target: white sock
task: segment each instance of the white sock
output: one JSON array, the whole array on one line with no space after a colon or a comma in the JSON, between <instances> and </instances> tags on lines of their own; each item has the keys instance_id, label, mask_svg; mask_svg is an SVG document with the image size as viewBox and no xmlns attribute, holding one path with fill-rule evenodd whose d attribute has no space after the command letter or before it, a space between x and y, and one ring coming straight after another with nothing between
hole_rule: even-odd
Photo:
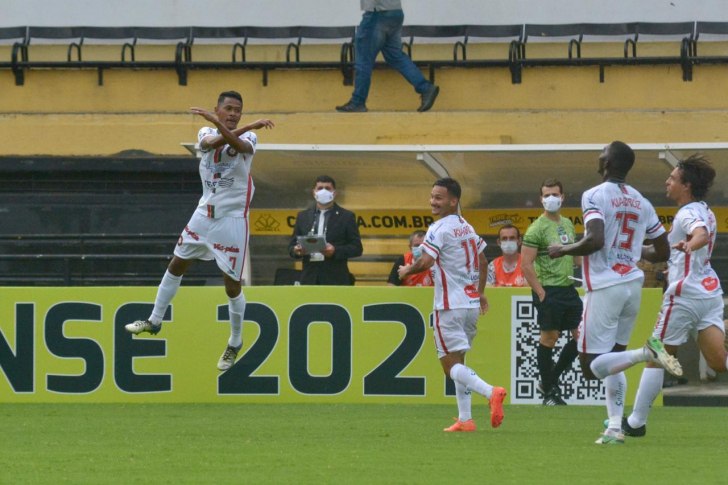
<instances>
[{"instance_id":1,"label":"white sock","mask_svg":"<svg viewBox=\"0 0 728 485\"><path fill-rule=\"evenodd\" d=\"M450 375L453 380L471 390L490 399L492 395L493 386L492 386L481 379L473 370L462 364L457 363L451 368Z\"/></svg>"},{"instance_id":2,"label":"white sock","mask_svg":"<svg viewBox=\"0 0 728 485\"><path fill-rule=\"evenodd\" d=\"M622 418L624 411L624 404L627 386L626 376L622 371L616 374L608 376L604 379L606 391L606 397L607 409L609 420L609 428L616 429L621 429Z\"/></svg>"},{"instance_id":3,"label":"white sock","mask_svg":"<svg viewBox=\"0 0 728 485\"><path fill-rule=\"evenodd\" d=\"M228 344L234 347L240 347L242 344L242 332L246 301L242 291L236 298L229 298L229 311L231 331L231 335Z\"/></svg>"},{"instance_id":4,"label":"white sock","mask_svg":"<svg viewBox=\"0 0 728 485\"><path fill-rule=\"evenodd\" d=\"M615 375L636 364L643 362L647 362L649 358L645 349L641 349L629 350L621 352L612 352L600 355L591 363L590 367L595 376L602 379L610 375Z\"/></svg>"},{"instance_id":5,"label":"white sock","mask_svg":"<svg viewBox=\"0 0 728 485\"><path fill-rule=\"evenodd\" d=\"M649 411L654 401L660 393L662 389L664 374L664 369L660 368L648 368L643 370L633 410L631 414L628 418L628 422L631 427L636 428L640 427L646 424Z\"/></svg>"},{"instance_id":6,"label":"white sock","mask_svg":"<svg viewBox=\"0 0 728 485\"><path fill-rule=\"evenodd\" d=\"M176 276L172 274L167 270L158 288L158 292L156 298L153 311L149 319L149 321L156 325L160 325L171 301L177 293L181 282L182 276Z\"/></svg>"},{"instance_id":7,"label":"white sock","mask_svg":"<svg viewBox=\"0 0 728 485\"><path fill-rule=\"evenodd\" d=\"M472 419L471 410L471 392L468 388L455 381L457 403L459 412L459 419L462 423Z\"/></svg>"}]
</instances>

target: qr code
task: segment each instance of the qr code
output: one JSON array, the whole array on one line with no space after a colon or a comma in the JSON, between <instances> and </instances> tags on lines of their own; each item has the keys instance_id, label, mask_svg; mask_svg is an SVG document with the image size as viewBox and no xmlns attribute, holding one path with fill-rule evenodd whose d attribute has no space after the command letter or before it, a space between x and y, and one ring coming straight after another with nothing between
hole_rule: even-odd
<instances>
[{"instance_id":1,"label":"qr code","mask_svg":"<svg viewBox=\"0 0 728 485\"><path fill-rule=\"evenodd\" d=\"M534 307L530 296L512 296L511 369L511 403L516 404L542 404L543 397L536 387L540 379L537 363L537 350L540 334L536 319L537 312ZM591 381L584 379L577 357L571 369L566 370L561 376L559 381L562 398L569 404L591 405L604 403L605 397L603 381ZM567 332L563 332L556 344L554 354L554 363L558 358L562 348L571 337Z\"/></svg>"}]
</instances>

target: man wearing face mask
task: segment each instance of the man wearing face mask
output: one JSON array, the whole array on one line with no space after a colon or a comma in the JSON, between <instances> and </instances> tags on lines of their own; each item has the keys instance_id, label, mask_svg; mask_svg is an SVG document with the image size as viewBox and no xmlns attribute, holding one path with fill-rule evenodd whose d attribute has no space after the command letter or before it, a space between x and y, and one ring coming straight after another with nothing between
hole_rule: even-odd
<instances>
[{"instance_id":1,"label":"man wearing face mask","mask_svg":"<svg viewBox=\"0 0 728 485\"><path fill-rule=\"evenodd\" d=\"M487 286L502 287L521 287L525 286L526 282L521 269L521 256L518 250L522 242L520 232L518 228L510 224L506 224L500 228L497 243L503 252L502 256L495 259L489 263L487 275Z\"/></svg>"},{"instance_id":2,"label":"man wearing face mask","mask_svg":"<svg viewBox=\"0 0 728 485\"><path fill-rule=\"evenodd\" d=\"M409 239L409 245L410 251L397 259L394 264L388 279L388 286L433 286L432 276L430 271L426 271L419 273L410 275L403 280L399 280L398 270L400 266L410 265L421 256L422 252L420 247L424 240L426 233L421 230L416 230L411 235Z\"/></svg>"},{"instance_id":3,"label":"man wearing face mask","mask_svg":"<svg viewBox=\"0 0 728 485\"><path fill-rule=\"evenodd\" d=\"M560 395L559 380L562 373L571 367L578 354L577 347L578 329L581 319L583 306L573 282L573 269L574 263L580 264L580 259L569 256L554 260L549 257L548 248L551 243L569 244L575 242L575 230L571 220L560 215L560 209L564 198L562 185L557 179L547 179L541 186L541 201L545 210L543 214L530 225L523 239L522 254L522 271L533 292L533 303L538 312L537 319L540 331L539 345L537 351L537 363L541 379L539 386L544 395L543 405L566 405ZM562 331L570 331L573 337L563 348L555 365L553 361L554 348Z\"/></svg>"},{"instance_id":4,"label":"man wearing face mask","mask_svg":"<svg viewBox=\"0 0 728 485\"><path fill-rule=\"evenodd\" d=\"M348 269L348 259L360 256L363 251L361 240L354 213L344 209L335 203L336 187L334 179L323 174L316 179L313 194L317 204L313 207L298 213L292 237L289 244L289 253L292 258L303 259L303 270L301 278L301 285L354 285L353 278ZM298 237L310 234L324 234L326 241L326 248L319 253L307 254L298 243Z\"/></svg>"}]
</instances>

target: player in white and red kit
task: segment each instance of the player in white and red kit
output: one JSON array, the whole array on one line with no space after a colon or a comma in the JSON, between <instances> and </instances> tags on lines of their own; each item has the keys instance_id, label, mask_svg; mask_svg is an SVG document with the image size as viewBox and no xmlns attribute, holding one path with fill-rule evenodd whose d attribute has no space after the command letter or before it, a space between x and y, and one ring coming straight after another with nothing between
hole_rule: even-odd
<instances>
[{"instance_id":1,"label":"player in white and red kit","mask_svg":"<svg viewBox=\"0 0 728 485\"><path fill-rule=\"evenodd\" d=\"M273 122L264 119L237 129L242 110L242 97L238 92L226 91L219 96L214 115L200 108L191 108L192 112L201 116L215 125L216 129L205 127L199 131L198 139L202 157L199 168L203 194L196 210L180 236L171 261L159 287L153 311L149 318L126 325L126 330L135 334L146 332L157 334L161 329L163 317L181 282L182 278L194 260L215 260L223 275L226 293L229 299L231 334L227 347L218 363L218 369L224 371L232 366L242 345L242 330L245 307L245 301L241 283L249 236L248 212L254 189L250 170L257 143L257 136L248 130L274 127Z\"/></svg>"},{"instance_id":2,"label":"player in white and red kit","mask_svg":"<svg viewBox=\"0 0 728 485\"><path fill-rule=\"evenodd\" d=\"M694 155L679 162L666 181L667 196L678 205L679 209L674 219L668 238L671 249L669 261L668 288L664 294L662 306L653 335L663 342L668 353L675 355L679 346L687 341L689 335L696 337L698 346L710 367L717 372L725 372L728 365L726 349L724 344L725 332L723 321L724 306L720 282L709 261L715 247L717 228L715 215L703 200L715 178L716 172L704 156ZM643 372L632 414L622 423L625 435L639 437L646 435L646 423L650 407L662 389L664 370L649 363Z\"/></svg>"},{"instance_id":3,"label":"player in white and red kit","mask_svg":"<svg viewBox=\"0 0 728 485\"><path fill-rule=\"evenodd\" d=\"M638 363L652 361L678 375L682 372L676 359L668 354L659 339L650 338L644 348L626 351L639 308L644 275L637 265L643 254L642 244L645 238L651 239L654 253L666 257L669 250L666 234L651 203L625 181L635 161L634 151L627 145L617 140L606 147L599 158L599 172L603 177L603 183L585 192L581 198L586 230L584 239L574 244L549 246L549 254L553 259L564 255L583 256L584 283L586 295L582 320L579 330L578 347L583 374L588 379L604 379L609 422L607 430L597 443L604 444L623 444L622 421L627 384L624 370Z\"/></svg>"},{"instance_id":4,"label":"player in white and red kit","mask_svg":"<svg viewBox=\"0 0 728 485\"><path fill-rule=\"evenodd\" d=\"M410 265L401 266L398 271L400 279L430 269L435 283L434 308L435 312L434 337L437 353L444 371L455 383L459 415L455 424L444 431L475 431L476 427L471 414L471 390L486 397L489 401L492 427L499 427L504 417L502 405L507 391L501 387L494 387L481 379L473 370L464 365L464 354L471 349L472 342L477 332L478 317L488 311L489 305L484 292L487 279L487 261L483 252L487 244L475 233L472 226L458 214L458 206L461 195L461 187L455 179L445 178L435 182L431 191L430 202L433 214L440 219L430 226L421 247L422 255Z\"/></svg>"}]
</instances>

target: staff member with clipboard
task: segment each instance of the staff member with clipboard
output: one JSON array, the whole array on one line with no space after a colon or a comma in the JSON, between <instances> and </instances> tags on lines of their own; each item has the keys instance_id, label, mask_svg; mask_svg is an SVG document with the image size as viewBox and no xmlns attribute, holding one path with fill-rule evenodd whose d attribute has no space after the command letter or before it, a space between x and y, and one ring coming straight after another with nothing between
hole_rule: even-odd
<instances>
[{"instance_id":1,"label":"staff member with clipboard","mask_svg":"<svg viewBox=\"0 0 728 485\"><path fill-rule=\"evenodd\" d=\"M303 258L303 271L301 279L301 285L354 285L354 277L350 274L347 262L349 258L361 256L363 249L354 213L340 207L334 201L336 194L336 185L334 179L325 175L317 177L313 190L316 206L298 213L289 246L289 254L296 259Z\"/></svg>"}]
</instances>

